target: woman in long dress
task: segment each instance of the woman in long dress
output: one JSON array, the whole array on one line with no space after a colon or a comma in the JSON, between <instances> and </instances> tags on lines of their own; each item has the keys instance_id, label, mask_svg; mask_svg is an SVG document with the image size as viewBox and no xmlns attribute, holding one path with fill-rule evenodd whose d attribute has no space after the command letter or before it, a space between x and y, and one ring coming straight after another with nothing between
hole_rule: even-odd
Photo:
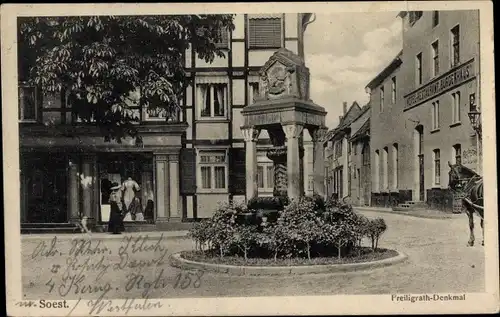
<instances>
[{"instance_id":1,"label":"woman in long dress","mask_svg":"<svg viewBox=\"0 0 500 317\"><path fill-rule=\"evenodd\" d=\"M119 234L125 230L122 215L122 205L119 192L121 187L117 184L111 188L111 192L109 200L110 204L110 216L108 224L108 232L115 234Z\"/></svg>"}]
</instances>

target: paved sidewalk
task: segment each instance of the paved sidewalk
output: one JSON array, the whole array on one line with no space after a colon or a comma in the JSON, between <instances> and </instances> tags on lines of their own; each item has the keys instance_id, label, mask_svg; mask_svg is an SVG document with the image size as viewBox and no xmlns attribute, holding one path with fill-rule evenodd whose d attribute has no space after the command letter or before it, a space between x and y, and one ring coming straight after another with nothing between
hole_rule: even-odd
<instances>
[{"instance_id":1,"label":"paved sidewalk","mask_svg":"<svg viewBox=\"0 0 500 317\"><path fill-rule=\"evenodd\" d=\"M69 239L87 237L98 239L121 239L125 236L133 236L131 237L146 236L146 235L150 238L158 238L162 236L168 239L183 238L187 238L188 231L154 231L146 232L125 232L121 234L114 234L97 232L89 234L81 233L57 234L58 239ZM40 234L25 234L21 235L21 240L37 240L46 239L50 240L54 238L55 235L52 233L44 233Z\"/></svg>"},{"instance_id":2,"label":"paved sidewalk","mask_svg":"<svg viewBox=\"0 0 500 317\"><path fill-rule=\"evenodd\" d=\"M368 211L394 214L420 218L435 219L448 219L464 217L464 214L457 214L447 213L436 210L429 209L421 210L396 211L391 208L375 207L353 206L354 210L363 211Z\"/></svg>"}]
</instances>

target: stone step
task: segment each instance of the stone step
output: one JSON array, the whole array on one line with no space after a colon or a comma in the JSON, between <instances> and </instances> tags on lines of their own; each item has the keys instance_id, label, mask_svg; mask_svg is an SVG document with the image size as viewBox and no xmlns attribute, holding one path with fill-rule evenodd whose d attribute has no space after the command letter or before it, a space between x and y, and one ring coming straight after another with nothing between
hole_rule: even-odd
<instances>
[{"instance_id":1,"label":"stone step","mask_svg":"<svg viewBox=\"0 0 500 317\"><path fill-rule=\"evenodd\" d=\"M50 233L58 234L73 233L78 233L82 231L76 226L67 226L65 227L22 227L21 230L21 234L31 234Z\"/></svg>"}]
</instances>

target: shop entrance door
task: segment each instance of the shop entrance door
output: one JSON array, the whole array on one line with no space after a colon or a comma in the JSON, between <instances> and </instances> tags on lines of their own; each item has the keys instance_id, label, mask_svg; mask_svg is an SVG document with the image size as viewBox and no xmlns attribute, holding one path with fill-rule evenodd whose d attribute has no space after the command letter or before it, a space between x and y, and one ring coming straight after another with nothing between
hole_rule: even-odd
<instances>
[{"instance_id":1,"label":"shop entrance door","mask_svg":"<svg viewBox=\"0 0 500 317\"><path fill-rule=\"evenodd\" d=\"M38 153L25 160L26 164L23 167L26 178L26 188L27 210L26 221L30 223L64 223L68 222L67 207L67 168L66 170L67 161L65 157L59 157L53 154L42 154Z\"/></svg>"}]
</instances>

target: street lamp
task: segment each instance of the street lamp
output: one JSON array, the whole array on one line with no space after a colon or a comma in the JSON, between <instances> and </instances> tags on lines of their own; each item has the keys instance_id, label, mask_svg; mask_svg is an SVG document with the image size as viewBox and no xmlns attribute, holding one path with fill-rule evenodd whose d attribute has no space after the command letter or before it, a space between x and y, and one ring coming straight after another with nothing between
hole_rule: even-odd
<instances>
[{"instance_id":1,"label":"street lamp","mask_svg":"<svg viewBox=\"0 0 500 317\"><path fill-rule=\"evenodd\" d=\"M470 110L468 114L469 119L471 123L472 127L478 135L481 135L481 112L478 111L476 102L475 101L475 93L471 94L470 94L469 98L470 106Z\"/></svg>"}]
</instances>

